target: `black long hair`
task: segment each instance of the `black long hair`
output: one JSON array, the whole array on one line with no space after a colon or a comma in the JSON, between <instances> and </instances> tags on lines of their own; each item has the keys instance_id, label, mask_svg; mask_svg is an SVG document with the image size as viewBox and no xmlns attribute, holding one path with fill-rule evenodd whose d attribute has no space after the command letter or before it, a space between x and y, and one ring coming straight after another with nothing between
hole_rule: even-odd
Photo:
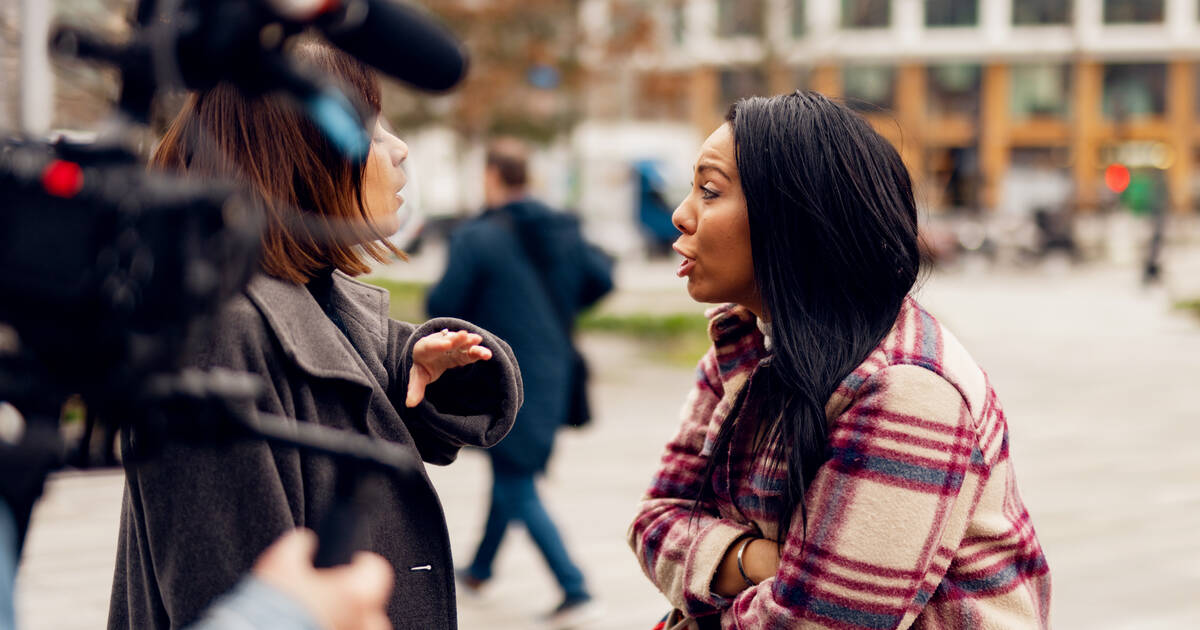
<instances>
[{"instance_id":1,"label":"black long hair","mask_svg":"<svg viewBox=\"0 0 1200 630\"><path fill-rule=\"evenodd\" d=\"M829 431L824 406L842 380L861 364L890 331L920 271L917 216L909 174L896 150L859 115L815 92L799 91L788 95L747 98L734 103L726 117L734 138L736 164L747 205L754 276L771 333L774 355L756 387L764 387L755 450L787 465L786 479L778 506L778 542L784 543L797 508L807 520L804 494L819 467L829 458ZM727 422L718 434L713 454L727 451L732 437L732 422ZM709 457L706 488L711 488L718 456Z\"/></svg>"}]
</instances>

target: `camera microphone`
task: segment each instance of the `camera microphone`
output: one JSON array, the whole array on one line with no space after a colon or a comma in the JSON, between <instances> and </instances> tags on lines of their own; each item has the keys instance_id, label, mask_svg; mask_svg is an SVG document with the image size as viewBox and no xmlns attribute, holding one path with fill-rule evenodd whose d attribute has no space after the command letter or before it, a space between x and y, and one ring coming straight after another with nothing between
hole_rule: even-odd
<instances>
[{"instance_id":1,"label":"camera microphone","mask_svg":"<svg viewBox=\"0 0 1200 630\"><path fill-rule=\"evenodd\" d=\"M318 26L329 41L384 73L404 81L419 89L438 92L452 88L464 78L468 64L467 53L450 31L420 9L391 0L269 0L269 4L281 15L303 23L310 22Z\"/></svg>"}]
</instances>

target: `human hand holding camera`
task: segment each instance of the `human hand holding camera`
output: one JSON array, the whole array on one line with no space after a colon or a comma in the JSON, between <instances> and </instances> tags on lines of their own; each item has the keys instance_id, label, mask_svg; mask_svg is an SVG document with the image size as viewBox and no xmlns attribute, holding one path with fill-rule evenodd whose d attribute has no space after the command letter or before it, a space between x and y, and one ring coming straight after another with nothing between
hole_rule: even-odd
<instances>
[{"instance_id":1,"label":"human hand holding camera","mask_svg":"<svg viewBox=\"0 0 1200 630\"><path fill-rule=\"evenodd\" d=\"M308 529L296 529L276 540L258 559L253 569L254 576L303 604L322 627L331 630L388 630L392 628L386 613L387 601L393 585L394 575L391 565L378 554L367 552L357 552L349 564L326 569L313 568L313 558L317 545L317 536Z\"/></svg>"}]
</instances>

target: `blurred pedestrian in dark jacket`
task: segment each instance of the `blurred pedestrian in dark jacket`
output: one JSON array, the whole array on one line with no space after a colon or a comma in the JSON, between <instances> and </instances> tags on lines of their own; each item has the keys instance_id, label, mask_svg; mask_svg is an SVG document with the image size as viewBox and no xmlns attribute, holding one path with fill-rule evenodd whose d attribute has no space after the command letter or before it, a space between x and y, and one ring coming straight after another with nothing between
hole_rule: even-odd
<instances>
[{"instance_id":1,"label":"blurred pedestrian in dark jacket","mask_svg":"<svg viewBox=\"0 0 1200 630\"><path fill-rule=\"evenodd\" d=\"M510 521L523 522L564 592L563 602L547 617L552 627L565 627L597 612L580 570L570 557L554 522L543 508L533 478L545 469L558 427L569 421L574 425L586 420L586 403L579 398L587 371L572 344L571 333L576 314L612 289L610 259L582 238L576 217L553 210L528 196L525 146L514 140L499 140L488 149L485 173L485 212L455 230L450 239L447 271L428 296L429 314L467 317L510 343L522 372L525 388L525 402L507 439L489 449L493 473L491 504L482 540L471 565L459 573L466 590L478 590L492 575L492 565Z\"/></svg>"}]
</instances>

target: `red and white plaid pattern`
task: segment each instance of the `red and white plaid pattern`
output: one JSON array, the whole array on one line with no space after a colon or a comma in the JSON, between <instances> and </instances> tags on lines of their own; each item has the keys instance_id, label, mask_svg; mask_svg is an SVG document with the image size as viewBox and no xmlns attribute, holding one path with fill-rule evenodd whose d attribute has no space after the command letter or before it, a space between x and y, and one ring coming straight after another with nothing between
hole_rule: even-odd
<instances>
[{"instance_id":1,"label":"red and white plaid pattern","mask_svg":"<svg viewBox=\"0 0 1200 630\"><path fill-rule=\"evenodd\" d=\"M754 374L770 359L752 313L731 304L709 311L713 347L699 364L696 384L687 397L679 433L667 446L659 470L628 533L644 571L673 604L690 617L719 619L722 628L961 629L1039 628L1048 625L1049 569L1017 489L1009 458L1006 421L998 400L984 373L951 334L911 298L906 301L891 333L837 389L825 407L831 426L831 458L817 473L807 493L807 540L798 514L787 537L776 576L727 600L709 591L717 566L731 543L746 534L776 538L774 514L786 474L785 464L752 452L756 427ZM715 436L724 422L736 422L727 460L718 464L708 500L693 512ZM738 418L729 415L742 388L750 387Z\"/></svg>"}]
</instances>

